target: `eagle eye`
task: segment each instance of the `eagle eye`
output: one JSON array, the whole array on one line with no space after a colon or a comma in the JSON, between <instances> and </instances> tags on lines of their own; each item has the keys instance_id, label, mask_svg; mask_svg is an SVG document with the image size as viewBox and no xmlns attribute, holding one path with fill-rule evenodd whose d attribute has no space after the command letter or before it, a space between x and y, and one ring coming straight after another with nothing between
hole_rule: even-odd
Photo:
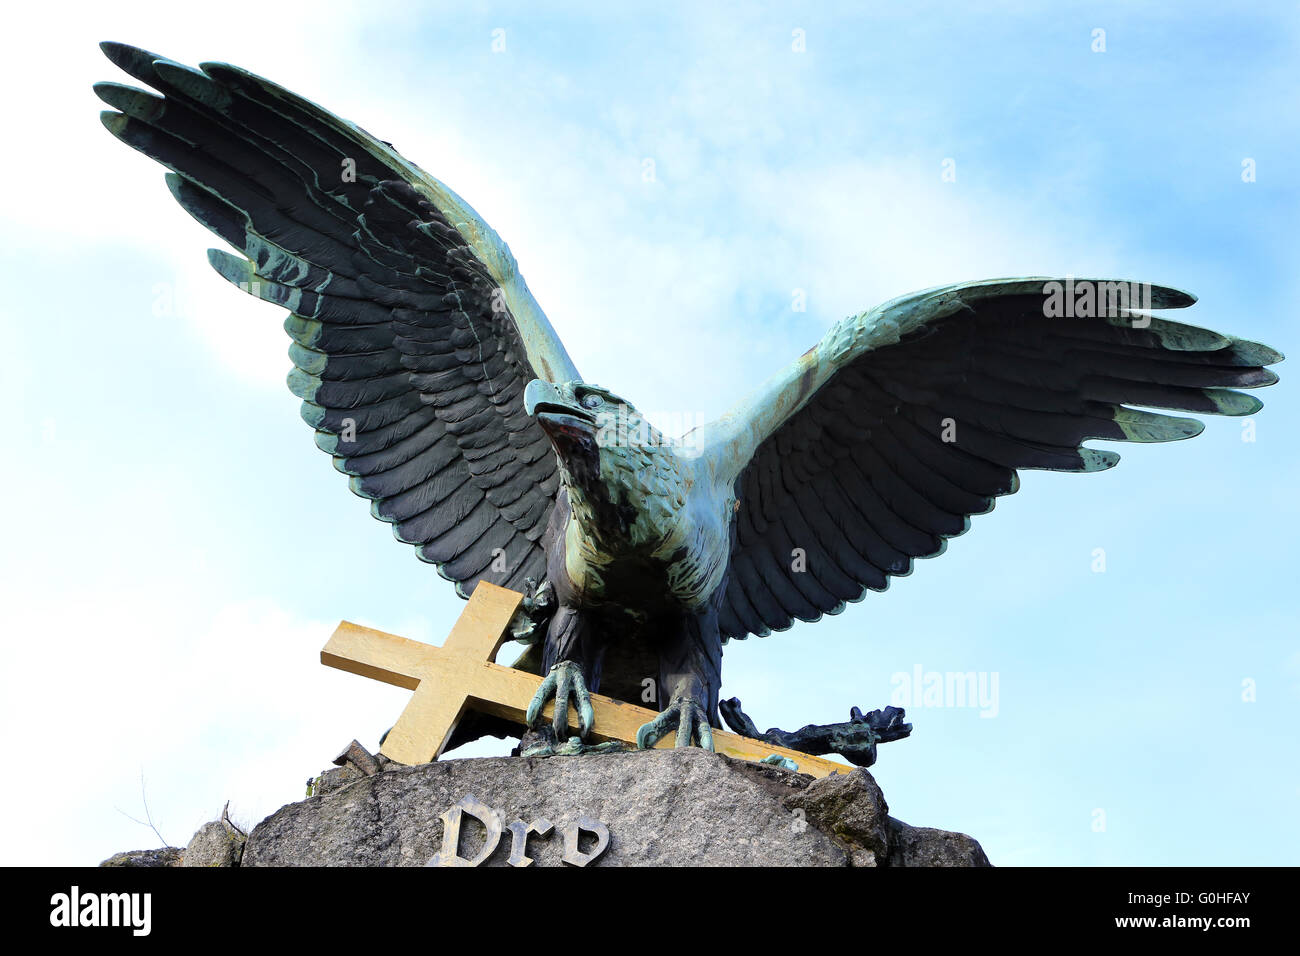
<instances>
[{"instance_id":1,"label":"eagle eye","mask_svg":"<svg viewBox=\"0 0 1300 956\"><path fill-rule=\"evenodd\" d=\"M580 399L580 404L587 409L595 409L604 404L603 398L599 394L589 392Z\"/></svg>"}]
</instances>

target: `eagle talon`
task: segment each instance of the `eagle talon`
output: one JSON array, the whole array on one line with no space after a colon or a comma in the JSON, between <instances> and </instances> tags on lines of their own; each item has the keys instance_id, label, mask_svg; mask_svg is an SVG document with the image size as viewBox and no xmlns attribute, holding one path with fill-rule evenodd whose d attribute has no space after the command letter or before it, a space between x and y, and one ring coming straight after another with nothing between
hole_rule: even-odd
<instances>
[{"instance_id":1,"label":"eagle talon","mask_svg":"<svg viewBox=\"0 0 1300 956\"><path fill-rule=\"evenodd\" d=\"M579 665L572 661L565 660L553 665L532 699L525 716L528 728L535 730L545 704L554 697L555 703L554 717L552 723L557 741L566 741L569 737L569 720L570 698L576 698L579 726L579 736L584 739L589 735L594 723L594 712L589 691Z\"/></svg>"},{"instance_id":2,"label":"eagle talon","mask_svg":"<svg viewBox=\"0 0 1300 956\"><path fill-rule=\"evenodd\" d=\"M639 728L637 735L637 749L649 749L669 731L675 727L677 731L675 747L687 747L695 744L704 749L712 751L714 747L712 729L708 713L695 697L682 696L673 698L667 708L651 721Z\"/></svg>"}]
</instances>

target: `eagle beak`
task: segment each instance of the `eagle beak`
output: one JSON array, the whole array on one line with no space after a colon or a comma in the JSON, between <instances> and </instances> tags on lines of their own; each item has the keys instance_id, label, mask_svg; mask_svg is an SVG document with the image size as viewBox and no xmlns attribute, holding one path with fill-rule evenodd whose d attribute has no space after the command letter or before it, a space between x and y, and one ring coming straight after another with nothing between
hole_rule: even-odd
<instances>
[{"instance_id":1,"label":"eagle beak","mask_svg":"<svg viewBox=\"0 0 1300 956\"><path fill-rule=\"evenodd\" d=\"M538 405L543 403L561 405L567 405L557 389L552 383L539 379L534 379L526 386L523 398L525 412L530 416L534 415Z\"/></svg>"},{"instance_id":2,"label":"eagle beak","mask_svg":"<svg viewBox=\"0 0 1300 956\"><path fill-rule=\"evenodd\" d=\"M523 398L526 413L536 417L539 424L555 443L566 445L591 441L595 432L595 419L591 414L554 384L540 379L535 379L526 386Z\"/></svg>"}]
</instances>

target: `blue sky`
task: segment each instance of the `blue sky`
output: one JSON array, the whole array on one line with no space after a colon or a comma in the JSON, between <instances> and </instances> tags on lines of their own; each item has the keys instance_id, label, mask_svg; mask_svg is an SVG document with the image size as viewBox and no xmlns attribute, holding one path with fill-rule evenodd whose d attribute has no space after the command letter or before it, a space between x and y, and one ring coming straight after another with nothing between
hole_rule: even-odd
<instances>
[{"instance_id":1,"label":"blue sky","mask_svg":"<svg viewBox=\"0 0 1300 956\"><path fill-rule=\"evenodd\" d=\"M1039 274L1116 276L1186 287L1201 300L1180 318L1296 353L1298 15L1293 4L818 4L546 6L482 3L401 6L267 4L257 23L185 13L173 4L18 10L5 79L28 92L10 104L3 213L6 452L2 595L10 633L0 683L0 719L8 741L57 774L57 787L7 787L0 804L14 821L2 863L89 863L157 840L138 824L142 773L153 818L168 841L181 844L229 798L234 816L252 824L291 799L354 735L373 748L407 694L320 666L317 653L341 617L438 643L464 604L354 498L314 444L283 381L289 367L280 310L239 295L207 268L203 250L218 243L173 204L157 167L104 133L90 83L120 77L94 44L116 38L189 62L224 59L268 76L374 131L456 190L501 234L584 375L661 414L713 418L813 343L839 318L914 289L966 279ZM913 738L883 747L875 773L899 819L973 834L997 864L1294 864L1300 861L1300 643L1296 642L1297 397L1285 364L1247 443L1239 419L1217 419L1193 442L1124 448L1118 469L1089 477L1036 473L937 560L836 617L726 649L723 694L739 696L760 726L794 727L888 704L902 673L997 675L996 715L971 706L909 707Z\"/></svg>"}]
</instances>

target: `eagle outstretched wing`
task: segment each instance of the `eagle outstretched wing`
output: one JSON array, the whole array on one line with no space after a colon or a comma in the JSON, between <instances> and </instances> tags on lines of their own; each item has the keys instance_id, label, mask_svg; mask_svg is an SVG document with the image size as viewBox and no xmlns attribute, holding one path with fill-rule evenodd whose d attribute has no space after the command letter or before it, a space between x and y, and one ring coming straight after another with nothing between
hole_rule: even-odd
<instances>
[{"instance_id":1,"label":"eagle outstretched wing","mask_svg":"<svg viewBox=\"0 0 1300 956\"><path fill-rule=\"evenodd\" d=\"M170 191L191 215L244 254L242 258L212 249L208 258L219 273L245 291L291 310L284 326L292 339L290 389L303 400L302 414L355 493L371 500L371 510L466 596L481 578L522 591L525 577L545 578L545 555L540 545L558 488L557 460L545 435L523 408L522 390L533 377L562 382L581 378L520 276L508 248L458 196L369 133L265 79L227 64L205 63L197 70L122 43L101 44L110 61L162 95L114 83L96 84L96 93L117 111L102 114L104 124L116 137L167 167Z\"/></svg>"},{"instance_id":2,"label":"eagle outstretched wing","mask_svg":"<svg viewBox=\"0 0 1300 956\"><path fill-rule=\"evenodd\" d=\"M1040 279L978 281L910 295L841 322L812 350L699 436L717 474L733 478L739 508L728 582L719 612L723 637L760 636L833 613L912 570L914 559L942 554L948 539L969 529L969 516L991 511L997 497L1018 490L1018 468L1090 473L1116 465L1119 454L1081 446L1086 439L1157 442L1191 438L1203 429L1202 422L1139 410L1132 405L1223 415L1252 415L1262 403L1234 388L1256 388L1278 380L1266 366L1283 359L1275 349L1147 315L1145 310L1189 307L1196 299L1176 289L1143 286L1145 301L1095 317L1065 317L1044 306L1062 287L1086 288L1085 281ZM1132 289L1131 285L1093 281L1093 289Z\"/></svg>"}]
</instances>

